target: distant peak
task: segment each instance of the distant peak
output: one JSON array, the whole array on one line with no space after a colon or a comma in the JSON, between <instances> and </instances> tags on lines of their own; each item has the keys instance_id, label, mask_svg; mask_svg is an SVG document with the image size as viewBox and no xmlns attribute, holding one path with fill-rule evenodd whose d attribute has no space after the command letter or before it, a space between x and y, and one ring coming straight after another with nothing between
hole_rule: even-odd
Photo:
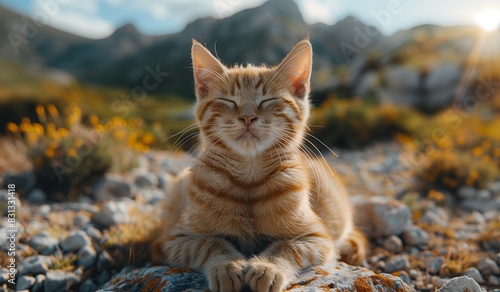
<instances>
[{"instance_id":1,"label":"distant peak","mask_svg":"<svg viewBox=\"0 0 500 292\"><path fill-rule=\"evenodd\" d=\"M114 35L121 34L136 35L141 34L134 24L130 23L127 23L121 26L122 27L117 28L113 34Z\"/></svg>"}]
</instances>

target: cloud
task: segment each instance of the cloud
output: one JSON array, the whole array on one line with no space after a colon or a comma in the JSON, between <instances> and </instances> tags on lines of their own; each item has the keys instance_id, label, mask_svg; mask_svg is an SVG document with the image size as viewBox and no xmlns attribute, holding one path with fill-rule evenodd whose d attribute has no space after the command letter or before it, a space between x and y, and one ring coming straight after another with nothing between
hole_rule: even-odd
<instances>
[{"instance_id":1,"label":"cloud","mask_svg":"<svg viewBox=\"0 0 500 292\"><path fill-rule=\"evenodd\" d=\"M73 12L61 12L48 20L50 25L63 30L89 38L102 38L110 35L115 30L115 26L110 22L106 20L100 18L96 16L83 13Z\"/></svg>"},{"instance_id":2,"label":"cloud","mask_svg":"<svg viewBox=\"0 0 500 292\"><path fill-rule=\"evenodd\" d=\"M337 20L334 13L339 8L337 3L335 1L313 0L302 0L297 2L302 13L305 21L309 23L313 23L322 22L328 24L334 24Z\"/></svg>"}]
</instances>

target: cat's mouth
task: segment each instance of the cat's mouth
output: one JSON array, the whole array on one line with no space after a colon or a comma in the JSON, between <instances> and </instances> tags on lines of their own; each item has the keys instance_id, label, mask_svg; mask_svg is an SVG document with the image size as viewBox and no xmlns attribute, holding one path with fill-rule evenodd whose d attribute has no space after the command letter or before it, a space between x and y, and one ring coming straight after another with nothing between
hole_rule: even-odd
<instances>
[{"instance_id":1,"label":"cat's mouth","mask_svg":"<svg viewBox=\"0 0 500 292\"><path fill-rule=\"evenodd\" d=\"M253 132L248 129L237 139L241 140L239 139L258 139L258 138Z\"/></svg>"}]
</instances>

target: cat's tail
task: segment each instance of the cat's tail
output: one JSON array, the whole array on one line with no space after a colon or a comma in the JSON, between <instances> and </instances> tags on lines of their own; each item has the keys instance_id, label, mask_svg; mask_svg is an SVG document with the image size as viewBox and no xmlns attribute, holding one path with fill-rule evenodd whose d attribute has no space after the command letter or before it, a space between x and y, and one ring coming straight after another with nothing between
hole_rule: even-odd
<instances>
[{"instance_id":1,"label":"cat's tail","mask_svg":"<svg viewBox=\"0 0 500 292\"><path fill-rule=\"evenodd\" d=\"M351 265L358 265L362 263L365 259L367 254L368 244L367 240L364 234L355 226L352 231L347 235L347 237L340 247L340 252L341 260Z\"/></svg>"}]
</instances>

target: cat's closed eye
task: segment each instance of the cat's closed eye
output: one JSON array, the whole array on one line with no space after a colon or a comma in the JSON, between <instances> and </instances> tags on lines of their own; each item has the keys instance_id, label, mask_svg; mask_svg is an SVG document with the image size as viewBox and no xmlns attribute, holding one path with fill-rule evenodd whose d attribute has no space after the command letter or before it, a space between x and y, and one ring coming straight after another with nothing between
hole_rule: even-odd
<instances>
[{"instance_id":1,"label":"cat's closed eye","mask_svg":"<svg viewBox=\"0 0 500 292\"><path fill-rule=\"evenodd\" d=\"M270 98L265 100L264 100L259 103L258 108L261 109L266 106L267 106L273 103L273 102L278 100L278 98Z\"/></svg>"},{"instance_id":2,"label":"cat's closed eye","mask_svg":"<svg viewBox=\"0 0 500 292\"><path fill-rule=\"evenodd\" d=\"M218 98L217 100L226 105L232 108L232 109L236 109L238 106L236 102L232 100L223 98Z\"/></svg>"}]
</instances>

